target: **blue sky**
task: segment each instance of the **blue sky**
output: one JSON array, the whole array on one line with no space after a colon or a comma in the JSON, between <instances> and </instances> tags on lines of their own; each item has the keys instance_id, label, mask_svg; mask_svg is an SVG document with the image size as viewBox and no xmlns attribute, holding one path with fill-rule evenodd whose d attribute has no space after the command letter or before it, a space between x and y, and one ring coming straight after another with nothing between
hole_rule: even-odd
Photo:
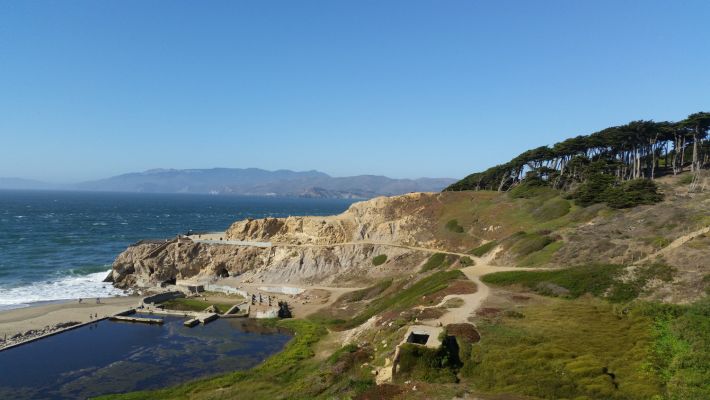
<instances>
[{"instance_id":1,"label":"blue sky","mask_svg":"<svg viewBox=\"0 0 710 400\"><path fill-rule=\"evenodd\" d=\"M268 1L1 1L0 6L0 176L15 176L59 182L69 182L152 168L258 167L268 169L320 170L335 175L382 174L394 177L459 177L507 160L526 149L636 119L678 120L695 111L710 111L710 2L706 1Z\"/></svg>"}]
</instances>

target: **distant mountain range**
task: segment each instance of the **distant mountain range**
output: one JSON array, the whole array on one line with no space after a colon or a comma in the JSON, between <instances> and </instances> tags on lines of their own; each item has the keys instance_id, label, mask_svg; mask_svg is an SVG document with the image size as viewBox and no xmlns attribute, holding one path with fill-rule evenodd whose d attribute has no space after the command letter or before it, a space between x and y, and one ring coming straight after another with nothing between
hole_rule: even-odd
<instances>
[{"instance_id":1,"label":"distant mountain range","mask_svg":"<svg viewBox=\"0 0 710 400\"><path fill-rule=\"evenodd\" d=\"M225 168L211 169L157 169L134 173L129 173L98 180L66 185L57 185L17 178L0 178L0 189L46 189L155 193L190 193L201 194L267 196L320 198L368 198L401 194L411 192L423 192L440 191L457 180L446 178L393 179L384 176L364 175L348 177L332 177L320 171L296 171L284 170L270 171L254 168L243 169Z\"/></svg>"}]
</instances>

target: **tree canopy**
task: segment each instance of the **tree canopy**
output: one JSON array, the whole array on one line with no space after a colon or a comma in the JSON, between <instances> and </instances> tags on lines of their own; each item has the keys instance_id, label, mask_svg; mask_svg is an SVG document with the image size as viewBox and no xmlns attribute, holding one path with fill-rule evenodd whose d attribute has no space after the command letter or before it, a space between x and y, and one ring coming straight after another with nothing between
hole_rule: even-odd
<instances>
[{"instance_id":1,"label":"tree canopy","mask_svg":"<svg viewBox=\"0 0 710 400\"><path fill-rule=\"evenodd\" d=\"M710 165L710 145L707 140L710 127L710 112L699 112L689 115L686 119L676 122L644 120L633 121L621 126L614 126L586 135L576 136L550 146L542 146L524 152L507 162L470 175L446 188L447 191L475 190L487 190L506 191L528 180L536 179L536 184L548 185L557 189L577 191L581 188L604 191L610 187L625 188L650 188L650 185L637 184L631 185L624 183L634 180L652 180L660 174L677 174L687 169L697 171ZM647 200L658 197L651 195Z\"/></svg>"}]
</instances>

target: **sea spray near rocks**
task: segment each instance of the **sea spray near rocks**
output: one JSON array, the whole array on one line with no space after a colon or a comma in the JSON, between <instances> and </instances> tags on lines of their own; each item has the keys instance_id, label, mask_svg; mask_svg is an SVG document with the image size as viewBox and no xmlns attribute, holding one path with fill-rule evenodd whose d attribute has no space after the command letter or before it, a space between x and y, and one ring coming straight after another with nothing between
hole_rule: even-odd
<instances>
[{"instance_id":1,"label":"sea spray near rocks","mask_svg":"<svg viewBox=\"0 0 710 400\"><path fill-rule=\"evenodd\" d=\"M342 200L274 199L200 195L101 193L0 190L0 309L21 307L31 302L83 297L107 296L123 292L111 287L111 283L102 283L111 262L130 244L146 238L160 239L171 238L190 229L196 231L211 231L224 230L236 220L269 216L282 217L293 215L325 215L336 214L346 209L351 202Z\"/></svg>"},{"instance_id":2,"label":"sea spray near rocks","mask_svg":"<svg viewBox=\"0 0 710 400\"><path fill-rule=\"evenodd\" d=\"M110 283L102 282L111 270L102 271L80 276L69 275L55 280L37 282L27 285L4 289L0 291L0 310L24 307L34 302L81 298L89 298L104 297L124 295L124 291L113 287Z\"/></svg>"}]
</instances>

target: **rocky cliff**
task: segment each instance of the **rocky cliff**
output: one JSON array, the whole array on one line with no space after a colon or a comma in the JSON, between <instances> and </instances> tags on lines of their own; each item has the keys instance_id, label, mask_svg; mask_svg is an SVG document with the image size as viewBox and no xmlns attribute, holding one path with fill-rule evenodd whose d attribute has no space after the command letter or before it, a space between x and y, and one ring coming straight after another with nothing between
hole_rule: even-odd
<instances>
[{"instance_id":1,"label":"rocky cliff","mask_svg":"<svg viewBox=\"0 0 710 400\"><path fill-rule=\"evenodd\" d=\"M366 284L376 278L401 273L409 267L419 265L429 254L398 247L366 244L349 244L329 246L277 246L266 248L243 246L197 243L185 240L172 242L157 253L152 253L158 246L154 244L141 244L129 247L114 261L111 279L116 286L123 288L156 286L164 282L186 279L208 280L219 277L238 277L247 282L264 282L327 285L331 284L348 285ZM372 258L382 254L387 255L388 262L379 266L372 265Z\"/></svg>"},{"instance_id":2,"label":"rocky cliff","mask_svg":"<svg viewBox=\"0 0 710 400\"><path fill-rule=\"evenodd\" d=\"M429 254L396 245L422 246L435 244L434 236L426 230L427 220L416 210L437 195L419 193L387 198L378 198L354 204L343 214L327 217L300 217L253 219L235 222L225 233L228 240L273 242L271 247L264 247L203 243L182 239L169 242L141 242L129 247L114 260L111 279L117 287L149 287L165 282L186 279L209 279L219 277L238 277L245 281L288 283L349 284L365 284L379 277L395 275L410 270L424 261ZM388 262L379 266L374 266L371 259L378 255L386 255Z\"/></svg>"},{"instance_id":3,"label":"rocky cliff","mask_svg":"<svg viewBox=\"0 0 710 400\"><path fill-rule=\"evenodd\" d=\"M392 197L380 197L367 201L355 203L345 212L337 216L321 217L302 217L250 219L234 223L225 233L229 240L252 241L269 241L281 244L334 244L359 242L390 243L414 246L434 245L437 241L428 226L433 222L426 217L424 211L430 208L431 201L439 194L423 193L414 193L405 195Z\"/></svg>"},{"instance_id":4,"label":"rocky cliff","mask_svg":"<svg viewBox=\"0 0 710 400\"><path fill-rule=\"evenodd\" d=\"M710 234L704 230L710 226L710 194L684 192L677 182L659 180L667 196L663 203L624 210L614 210L602 205L578 208L552 190L527 198L516 198L503 193L472 192L415 193L393 197L382 197L354 204L340 215L324 217L298 217L246 220L233 223L225 233L228 240L272 242L271 248L200 243L189 240L167 243L141 243L130 247L116 259L111 277L119 287L148 286L175 279L208 278L227 276L259 282L282 283L312 283L362 286L384 276L408 275L419 270L418 266L435 250L466 253L489 241L498 246L497 250L487 254L492 265L513 266L565 267L593 264L636 264L640 261L665 264L670 274L664 282L649 279L648 296L671 302L691 301L705 295L708 279L707 259ZM372 258L382 254L387 256L387 262L379 266L372 265ZM427 248L427 253L415 248ZM689 235L688 240L677 241Z\"/></svg>"}]
</instances>

